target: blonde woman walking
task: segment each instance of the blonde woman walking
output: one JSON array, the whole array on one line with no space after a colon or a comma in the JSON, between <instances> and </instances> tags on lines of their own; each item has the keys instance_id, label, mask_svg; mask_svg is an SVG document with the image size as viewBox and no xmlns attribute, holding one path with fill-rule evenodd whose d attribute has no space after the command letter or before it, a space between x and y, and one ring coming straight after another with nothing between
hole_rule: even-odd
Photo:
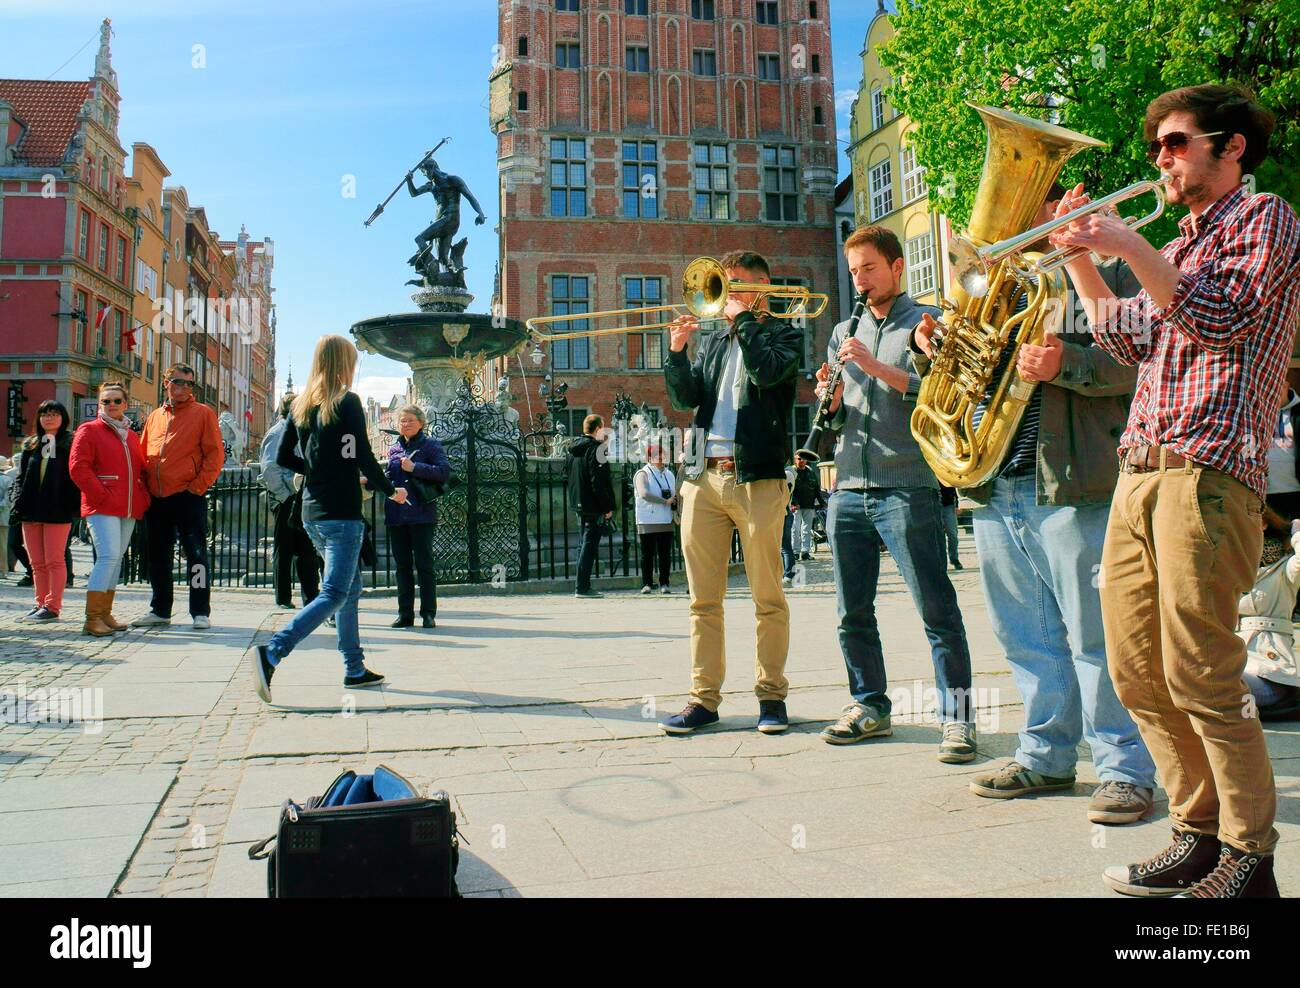
<instances>
[{"instance_id":1,"label":"blonde woman walking","mask_svg":"<svg viewBox=\"0 0 1300 988\"><path fill-rule=\"evenodd\" d=\"M338 647L345 663L344 687L357 688L379 685L385 677L366 668L359 638L358 603L362 588L360 557L364 531L361 484L365 479L371 491L382 491L399 504L406 503L406 488L395 488L376 460L368 442L365 415L360 398L350 390L358 358L355 346L343 336L324 336L316 346L308 382L293 403L277 455L277 463L304 476L302 511L303 525L326 564L320 593L268 642L250 653L256 689L261 700L271 702L270 682L276 668L298 644L328 618L335 615Z\"/></svg>"}]
</instances>

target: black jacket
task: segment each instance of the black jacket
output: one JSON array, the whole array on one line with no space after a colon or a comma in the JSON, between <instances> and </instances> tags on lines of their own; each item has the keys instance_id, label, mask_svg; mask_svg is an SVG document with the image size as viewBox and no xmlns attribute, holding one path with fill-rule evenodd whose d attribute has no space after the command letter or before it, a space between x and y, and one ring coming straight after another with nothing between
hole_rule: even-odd
<instances>
[{"instance_id":1,"label":"black jacket","mask_svg":"<svg viewBox=\"0 0 1300 988\"><path fill-rule=\"evenodd\" d=\"M792 495L792 504L801 509L813 509L819 506L820 500L820 486L816 468L808 467L802 470L796 469L795 476L795 483Z\"/></svg>"},{"instance_id":2,"label":"black jacket","mask_svg":"<svg viewBox=\"0 0 1300 988\"><path fill-rule=\"evenodd\" d=\"M365 416L360 399L349 391L339 403L336 419L327 425L319 425L319 408L312 408L307 427L298 427L291 416L288 420L276 458L278 464L304 476L302 514L303 521L362 520L362 492L359 479L362 474L367 478L369 490L376 494L392 495L396 489L378 463L369 444ZM300 458L295 452L300 443L303 453Z\"/></svg>"},{"instance_id":3,"label":"black jacket","mask_svg":"<svg viewBox=\"0 0 1300 988\"><path fill-rule=\"evenodd\" d=\"M568 450L567 475L569 502L572 510L585 515L603 515L615 509L615 498L609 464L601 461L598 451L602 444L593 437L585 435L571 442Z\"/></svg>"},{"instance_id":4,"label":"black jacket","mask_svg":"<svg viewBox=\"0 0 1300 988\"><path fill-rule=\"evenodd\" d=\"M803 335L789 320L759 319L747 312L738 315L734 327L739 339L744 376L737 416L734 456L738 483L767 479L785 479L784 467L791 462L791 443L788 433L794 401ZM716 332L700 345L693 364L684 351L669 351L664 367L668 395L674 407L682 411L695 409L694 426L704 434L697 437L696 456L703 457L703 441L712 422L717 402L718 387L729 345L728 333ZM688 477L698 477L700 470L687 469Z\"/></svg>"},{"instance_id":5,"label":"black jacket","mask_svg":"<svg viewBox=\"0 0 1300 988\"><path fill-rule=\"evenodd\" d=\"M67 524L77 521L81 515L81 498L79 490L69 475L69 456L73 437L69 433L61 443L57 444L41 479L41 465L43 458L43 444L25 445L21 455L19 476L14 483L19 486L14 509L19 519L26 522L50 524Z\"/></svg>"}]
</instances>

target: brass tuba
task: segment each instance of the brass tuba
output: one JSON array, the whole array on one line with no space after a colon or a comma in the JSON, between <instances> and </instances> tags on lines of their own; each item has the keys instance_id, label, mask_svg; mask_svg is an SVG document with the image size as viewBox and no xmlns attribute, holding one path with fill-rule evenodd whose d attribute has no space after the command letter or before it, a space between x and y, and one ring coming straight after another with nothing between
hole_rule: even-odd
<instances>
[{"instance_id":1,"label":"brass tuba","mask_svg":"<svg viewBox=\"0 0 1300 988\"><path fill-rule=\"evenodd\" d=\"M1033 265L1034 255L1019 253L987 267L983 296L973 295L961 281L951 285L952 301L945 301L942 340L921 386L910 429L938 480L954 489L977 486L988 480L1003 463L1036 386L1018 377L1014 353L1025 343L1040 345L1048 328L1063 315L1067 291L1061 270L1038 271ZM982 248L1028 230L1065 163L1079 150L1105 145L1091 137L1001 109L971 104L983 119L988 133L983 170L966 236L953 242L960 248ZM976 407L983 402L1005 353L1010 355L977 427L974 422ZM962 271L964 259L949 251L952 269ZM1028 304L1017 311L1023 297Z\"/></svg>"}]
</instances>

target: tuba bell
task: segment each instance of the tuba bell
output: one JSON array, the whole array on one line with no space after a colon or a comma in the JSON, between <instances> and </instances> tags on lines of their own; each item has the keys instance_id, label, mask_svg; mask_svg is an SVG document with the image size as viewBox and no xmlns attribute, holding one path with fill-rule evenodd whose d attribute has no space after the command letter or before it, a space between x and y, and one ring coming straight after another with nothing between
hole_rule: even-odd
<instances>
[{"instance_id":1,"label":"tuba bell","mask_svg":"<svg viewBox=\"0 0 1300 988\"><path fill-rule=\"evenodd\" d=\"M921 386L910 428L935 476L946 486L965 489L986 482L1003 463L1034 392L1035 383L1020 379L1014 355L1024 343L1041 345L1046 332L1063 316L1068 288L1059 264L1043 271L1034 266L1036 255L1019 252L981 269L978 287L963 279L951 285L952 301L944 300L943 336ZM1091 137L1005 110L972 104L987 128L986 156L966 236L956 239L948 257L953 271L970 271L970 258L960 254L999 243L1027 231L1066 162L1080 150L1105 145ZM975 411L990 397L977 423Z\"/></svg>"}]
</instances>

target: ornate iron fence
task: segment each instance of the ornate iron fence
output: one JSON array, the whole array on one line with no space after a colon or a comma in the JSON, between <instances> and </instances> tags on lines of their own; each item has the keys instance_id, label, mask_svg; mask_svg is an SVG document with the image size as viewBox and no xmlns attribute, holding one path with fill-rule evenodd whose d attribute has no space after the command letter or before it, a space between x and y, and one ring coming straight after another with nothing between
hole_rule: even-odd
<instances>
[{"instance_id":1,"label":"ornate iron fence","mask_svg":"<svg viewBox=\"0 0 1300 988\"><path fill-rule=\"evenodd\" d=\"M468 422L459 442L453 440L447 449L453 464L453 481L438 502L439 522L433 546L438 583L453 584L575 578L580 545L580 524L568 501L566 459L525 457L519 446L482 435ZM225 469L207 495L210 579L213 587L270 587L273 583L274 513L255 466ZM630 576L640 573L641 557L632 486L636 464L611 464L619 505L613 518L614 534L602 540L596 576ZM367 585L395 589L395 568L388 541L382 497L373 497L364 502L363 512L376 551L373 564L362 568ZM126 582L147 583L147 524L137 526L124 564ZM683 568L679 538L675 538L671 564L675 573ZM178 547L173 571L178 583L185 579L184 562Z\"/></svg>"}]
</instances>

